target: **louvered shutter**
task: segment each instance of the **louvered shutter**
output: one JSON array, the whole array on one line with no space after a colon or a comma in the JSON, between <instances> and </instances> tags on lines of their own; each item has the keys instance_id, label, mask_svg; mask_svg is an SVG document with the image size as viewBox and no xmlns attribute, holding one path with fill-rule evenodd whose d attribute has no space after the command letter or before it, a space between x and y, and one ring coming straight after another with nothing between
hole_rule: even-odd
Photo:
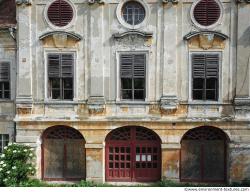
<instances>
[{"instance_id":1,"label":"louvered shutter","mask_svg":"<svg viewBox=\"0 0 250 192\"><path fill-rule=\"evenodd\" d=\"M142 54L138 55L134 55L134 78L144 78L145 76L145 54Z\"/></svg>"},{"instance_id":2,"label":"louvered shutter","mask_svg":"<svg viewBox=\"0 0 250 192\"><path fill-rule=\"evenodd\" d=\"M49 6L47 14L48 14L48 18L52 24L62 27L65 26L70 23L73 18L73 10L70 4L67 2L63 0L56 0Z\"/></svg>"},{"instance_id":3,"label":"louvered shutter","mask_svg":"<svg viewBox=\"0 0 250 192\"><path fill-rule=\"evenodd\" d=\"M206 56L206 78L218 78L219 64L219 55L217 54L209 54L207 55Z\"/></svg>"},{"instance_id":4,"label":"louvered shutter","mask_svg":"<svg viewBox=\"0 0 250 192\"><path fill-rule=\"evenodd\" d=\"M55 77L59 78L60 76L60 55L58 54L49 54L48 57L48 76L51 77Z\"/></svg>"},{"instance_id":5,"label":"louvered shutter","mask_svg":"<svg viewBox=\"0 0 250 192\"><path fill-rule=\"evenodd\" d=\"M194 10L193 14L195 19L200 25L207 26L214 24L219 19L221 12L220 8L217 2L213 0L202 0L198 2L194 9Z\"/></svg>"},{"instance_id":6,"label":"louvered shutter","mask_svg":"<svg viewBox=\"0 0 250 192\"><path fill-rule=\"evenodd\" d=\"M206 59L204 54L193 54L192 57L192 68L193 78L205 78L205 65Z\"/></svg>"},{"instance_id":7,"label":"louvered shutter","mask_svg":"<svg viewBox=\"0 0 250 192\"><path fill-rule=\"evenodd\" d=\"M131 54L123 54L125 55L121 55L120 58L120 74L121 78L132 78L133 74L133 55Z\"/></svg>"},{"instance_id":8,"label":"louvered shutter","mask_svg":"<svg viewBox=\"0 0 250 192\"><path fill-rule=\"evenodd\" d=\"M6 81L6 82L10 80L10 63L8 62L0 62L0 81Z\"/></svg>"},{"instance_id":9,"label":"louvered shutter","mask_svg":"<svg viewBox=\"0 0 250 192\"><path fill-rule=\"evenodd\" d=\"M61 57L61 77L73 77L73 62L74 64L73 55L71 54L62 54Z\"/></svg>"}]
</instances>

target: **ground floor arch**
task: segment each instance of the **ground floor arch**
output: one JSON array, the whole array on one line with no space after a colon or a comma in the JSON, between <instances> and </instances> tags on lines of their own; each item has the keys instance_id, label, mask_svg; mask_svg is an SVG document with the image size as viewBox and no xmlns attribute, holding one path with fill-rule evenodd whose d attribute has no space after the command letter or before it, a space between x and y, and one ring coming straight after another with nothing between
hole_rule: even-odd
<instances>
[{"instance_id":1,"label":"ground floor arch","mask_svg":"<svg viewBox=\"0 0 250 192\"><path fill-rule=\"evenodd\" d=\"M45 130L42 136L42 179L47 180L78 180L85 179L86 175L86 168L85 161L86 157L85 152L85 141L83 137L80 132L73 128L65 126L54 126Z\"/></svg>"},{"instance_id":2,"label":"ground floor arch","mask_svg":"<svg viewBox=\"0 0 250 192\"><path fill-rule=\"evenodd\" d=\"M188 181L201 182L226 182L227 164L227 137L225 133L221 130L214 127L203 126L201 127L195 128L188 131L184 135L181 141L181 154L180 176L180 180L190 182Z\"/></svg>"},{"instance_id":3,"label":"ground floor arch","mask_svg":"<svg viewBox=\"0 0 250 192\"><path fill-rule=\"evenodd\" d=\"M161 141L159 137L156 133L149 129L143 127L137 126L126 126L114 130L109 133L106 138L105 155L105 171L106 181L128 181L126 182L134 181L138 182L153 181L157 181L161 179Z\"/></svg>"}]
</instances>

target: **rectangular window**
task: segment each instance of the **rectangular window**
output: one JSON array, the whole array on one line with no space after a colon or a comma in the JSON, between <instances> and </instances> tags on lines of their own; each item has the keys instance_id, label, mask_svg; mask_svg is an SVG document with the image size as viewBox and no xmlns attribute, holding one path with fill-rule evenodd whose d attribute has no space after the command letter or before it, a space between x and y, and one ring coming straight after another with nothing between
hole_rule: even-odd
<instances>
[{"instance_id":1,"label":"rectangular window","mask_svg":"<svg viewBox=\"0 0 250 192\"><path fill-rule=\"evenodd\" d=\"M192 54L192 79L192 95L194 100L208 100L217 101L218 99L218 95L219 73L219 54L214 53L210 53L204 54L196 53L198 54Z\"/></svg>"},{"instance_id":2,"label":"rectangular window","mask_svg":"<svg viewBox=\"0 0 250 192\"><path fill-rule=\"evenodd\" d=\"M120 56L120 69L121 87L120 91L121 99L126 100L144 100L145 98L145 77L146 59L146 55L144 54L123 54L121 55Z\"/></svg>"},{"instance_id":3,"label":"rectangular window","mask_svg":"<svg viewBox=\"0 0 250 192\"><path fill-rule=\"evenodd\" d=\"M10 63L8 62L0 62L0 99L10 99Z\"/></svg>"},{"instance_id":4,"label":"rectangular window","mask_svg":"<svg viewBox=\"0 0 250 192\"><path fill-rule=\"evenodd\" d=\"M9 135L7 134L0 134L0 153L2 153L5 146L7 146L9 142Z\"/></svg>"},{"instance_id":5,"label":"rectangular window","mask_svg":"<svg viewBox=\"0 0 250 192\"><path fill-rule=\"evenodd\" d=\"M49 96L51 99L72 100L73 98L73 70L74 60L74 56L75 55L66 53L64 54L49 54L48 57L48 68L49 92Z\"/></svg>"}]
</instances>

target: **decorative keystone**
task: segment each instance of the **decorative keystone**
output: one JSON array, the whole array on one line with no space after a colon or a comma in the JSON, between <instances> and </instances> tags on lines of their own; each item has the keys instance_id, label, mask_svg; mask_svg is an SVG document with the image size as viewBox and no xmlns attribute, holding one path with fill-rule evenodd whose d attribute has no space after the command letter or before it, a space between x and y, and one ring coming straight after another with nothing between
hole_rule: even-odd
<instances>
[{"instance_id":1,"label":"decorative keystone","mask_svg":"<svg viewBox=\"0 0 250 192\"><path fill-rule=\"evenodd\" d=\"M104 0L88 0L88 3L91 4L96 4L94 3L100 4L104 4L105 3Z\"/></svg>"},{"instance_id":2,"label":"decorative keystone","mask_svg":"<svg viewBox=\"0 0 250 192\"><path fill-rule=\"evenodd\" d=\"M178 0L162 0L163 3L169 3L176 4L180 1Z\"/></svg>"},{"instance_id":3,"label":"decorative keystone","mask_svg":"<svg viewBox=\"0 0 250 192\"><path fill-rule=\"evenodd\" d=\"M32 4L32 0L16 0L16 4L19 5L23 4L27 5L31 5Z\"/></svg>"}]
</instances>

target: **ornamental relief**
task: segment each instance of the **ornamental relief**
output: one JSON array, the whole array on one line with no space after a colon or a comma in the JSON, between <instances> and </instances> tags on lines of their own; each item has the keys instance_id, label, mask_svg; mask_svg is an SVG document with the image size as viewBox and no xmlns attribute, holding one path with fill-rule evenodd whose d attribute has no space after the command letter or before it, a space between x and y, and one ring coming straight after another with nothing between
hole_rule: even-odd
<instances>
[{"instance_id":1,"label":"ornamental relief","mask_svg":"<svg viewBox=\"0 0 250 192\"><path fill-rule=\"evenodd\" d=\"M134 34L135 35L130 35L119 38L116 38L114 41L116 47L123 48L129 48L136 49L148 47L151 47L152 43L152 38L145 38L141 36Z\"/></svg>"}]
</instances>

